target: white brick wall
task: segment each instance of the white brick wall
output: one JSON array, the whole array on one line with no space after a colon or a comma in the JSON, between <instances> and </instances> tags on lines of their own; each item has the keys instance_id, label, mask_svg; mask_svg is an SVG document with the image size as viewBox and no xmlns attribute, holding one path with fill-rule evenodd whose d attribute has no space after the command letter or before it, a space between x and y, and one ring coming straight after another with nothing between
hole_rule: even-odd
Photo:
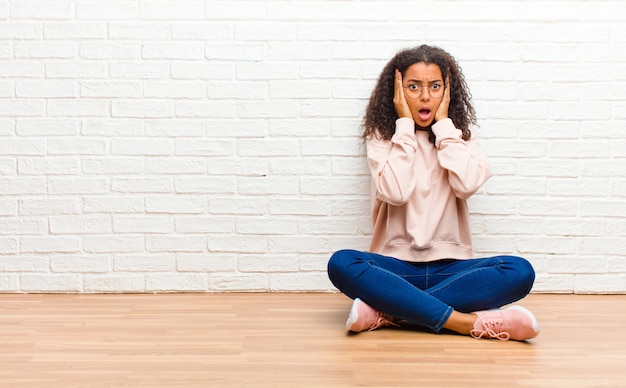
<instances>
[{"instance_id":1,"label":"white brick wall","mask_svg":"<svg viewBox=\"0 0 626 388\"><path fill-rule=\"evenodd\" d=\"M0 292L120 292L333 290L325 274L325 263L334 249L367 247L370 233L368 175L358 128L368 96L383 65L399 49L427 42L448 49L461 63L472 91L479 118L482 142L496 174L471 201L477 255L512 253L530 258L538 273L534 292L626 293L626 3L618 1L420 1L128 0L0 0Z\"/></svg>"}]
</instances>

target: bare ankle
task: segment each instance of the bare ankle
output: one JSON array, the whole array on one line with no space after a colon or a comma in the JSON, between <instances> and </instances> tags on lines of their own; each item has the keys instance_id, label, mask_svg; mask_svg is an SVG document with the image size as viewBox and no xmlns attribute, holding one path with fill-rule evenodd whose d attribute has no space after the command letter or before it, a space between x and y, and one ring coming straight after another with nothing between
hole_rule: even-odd
<instances>
[{"instance_id":1,"label":"bare ankle","mask_svg":"<svg viewBox=\"0 0 626 388\"><path fill-rule=\"evenodd\" d=\"M471 330L472 330L477 319L476 315L468 313L462 313L455 310L452 313L449 318L446 322L443 327L461 334L469 335Z\"/></svg>"}]
</instances>

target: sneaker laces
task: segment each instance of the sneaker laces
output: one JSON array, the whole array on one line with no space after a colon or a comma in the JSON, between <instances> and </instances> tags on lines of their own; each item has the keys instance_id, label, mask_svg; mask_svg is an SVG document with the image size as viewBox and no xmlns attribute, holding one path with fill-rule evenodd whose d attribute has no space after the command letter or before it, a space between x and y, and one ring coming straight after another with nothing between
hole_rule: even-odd
<instances>
[{"instance_id":1,"label":"sneaker laces","mask_svg":"<svg viewBox=\"0 0 626 388\"><path fill-rule=\"evenodd\" d=\"M377 320L373 322L368 331L372 331L377 329L383 326L395 326L399 327L401 325L395 324L397 323L392 322L391 317L379 312L378 311L378 316Z\"/></svg>"},{"instance_id":2,"label":"sneaker laces","mask_svg":"<svg viewBox=\"0 0 626 388\"><path fill-rule=\"evenodd\" d=\"M475 338L479 339L485 336L488 338L494 338L500 340L507 340L510 338L510 334L504 330L503 325L504 322L503 319L494 319L482 320L479 316L478 320L479 319L483 327L483 330L478 329L474 329L470 331L470 335Z\"/></svg>"}]
</instances>

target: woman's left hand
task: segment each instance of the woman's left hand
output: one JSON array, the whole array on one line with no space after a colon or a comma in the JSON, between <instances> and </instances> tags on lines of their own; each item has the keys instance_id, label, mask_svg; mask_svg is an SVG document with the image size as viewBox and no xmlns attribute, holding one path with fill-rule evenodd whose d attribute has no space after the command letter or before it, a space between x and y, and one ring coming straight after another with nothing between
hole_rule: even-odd
<instances>
[{"instance_id":1,"label":"woman's left hand","mask_svg":"<svg viewBox=\"0 0 626 388\"><path fill-rule=\"evenodd\" d=\"M446 79L444 90L444 94L435 114L435 121L440 121L444 119L448 118L448 112L450 100L450 79L449 74Z\"/></svg>"}]
</instances>

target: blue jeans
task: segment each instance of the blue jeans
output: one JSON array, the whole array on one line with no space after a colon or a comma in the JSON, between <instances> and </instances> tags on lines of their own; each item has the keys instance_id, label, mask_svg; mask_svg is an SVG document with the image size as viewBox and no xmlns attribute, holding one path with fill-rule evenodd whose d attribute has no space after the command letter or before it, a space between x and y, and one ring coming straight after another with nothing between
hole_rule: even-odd
<instances>
[{"instance_id":1,"label":"blue jeans","mask_svg":"<svg viewBox=\"0 0 626 388\"><path fill-rule=\"evenodd\" d=\"M501 256L464 260L447 259L424 263L413 263L382 255L354 250L340 250L332 255L328 263L328 274L331 281L339 290L352 299L359 298L375 309L399 319L431 329L435 332L439 332L454 310L461 312L472 312L500 307L523 298L530 292L535 278L535 272L530 263L521 257L511 256Z\"/></svg>"}]
</instances>

